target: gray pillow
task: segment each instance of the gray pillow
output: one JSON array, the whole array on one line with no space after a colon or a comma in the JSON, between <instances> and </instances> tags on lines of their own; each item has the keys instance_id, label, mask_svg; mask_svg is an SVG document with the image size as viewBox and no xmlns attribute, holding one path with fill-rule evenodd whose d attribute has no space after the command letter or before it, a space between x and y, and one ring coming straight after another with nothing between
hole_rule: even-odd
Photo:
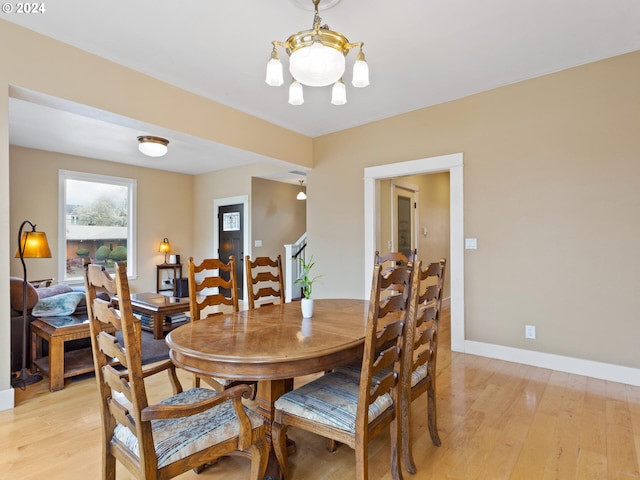
<instances>
[{"instance_id":1,"label":"gray pillow","mask_svg":"<svg viewBox=\"0 0 640 480\"><path fill-rule=\"evenodd\" d=\"M78 292L69 292L40 299L34 307L31 313L34 316L39 317L64 316L73 314L81 300L85 298L84 293Z\"/></svg>"},{"instance_id":2,"label":"gray pillow","mask_svg":"<svg viewBox=\"0 0 640 480\"><path fill-rule=\"evenodd\" d=\"M46 298L65 293L71 292L74 290L70 286L63 284L58 284L47 287L44 287L36 289L37 294L39 299L43 299Z\"/></svg>"}]
</instances>

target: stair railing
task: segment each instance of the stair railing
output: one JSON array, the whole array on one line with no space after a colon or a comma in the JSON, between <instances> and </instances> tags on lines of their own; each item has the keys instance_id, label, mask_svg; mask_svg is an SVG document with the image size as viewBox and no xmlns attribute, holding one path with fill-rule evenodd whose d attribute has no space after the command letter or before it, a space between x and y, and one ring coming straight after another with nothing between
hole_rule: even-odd
<instances>
[{"instance_id":1,"label":"stair railing","mask_svg":"<svg viewBox=\"0 0 640 480\"><path fill-rule=\"evenodd\" d=\"M290 302L293 300L301 298L302 294L301 287L293 282L302 275L302 271L300 263L300 258L305 259L305 251L307 235L306 232L293 244L285 244L285 251L284 271L285 281L285 301Z\"/></svg>"}]
</instances>

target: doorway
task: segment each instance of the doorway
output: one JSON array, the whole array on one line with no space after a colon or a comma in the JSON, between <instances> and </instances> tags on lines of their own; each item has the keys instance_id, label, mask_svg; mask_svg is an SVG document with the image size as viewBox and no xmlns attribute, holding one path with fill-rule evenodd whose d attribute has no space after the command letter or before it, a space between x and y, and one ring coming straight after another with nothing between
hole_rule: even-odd
<instances>
[{"instance_id":1,"label":"doorway","mask_svg":"<svg viewBox=\"0 0 640 480\"><path fill-rule=\"evenodd\" d=\"M408 259L418 246L417 238L418 218L418 186L396 180L391 180L391 198L392 202L391 211L391 237L392 241L390 251L397 251L403 253Z\"/></svg>"},{"instance_id":2,"label":"doorway","mask_svg":"<svg viewBox=\"0 0 640 480\"><path fill-rule=\"evenodd\" d=\"M376 208L376 181L409 175L424 174L449 171L450 186L450 258L448 262L451 288L451 350L463 352L465 348L464 321L464 260L463 153L453 154L365 168L364 175L365 217L364 222L364 294L363 298L367 298L373 267L371 260L374 256L377 227Z\"/></svg>"},{"instance_id":3,"label":"doorway","mask_svg":"<svg viewBox=\"0 0 640 480\"><path fill-rule=\"evenodd\" d=\"M236 275L239 301L246 298L245 292L244 269L244 256L246 251L249 255L248 240L249 236L248 205L248 196L239 196L214 200L214 251L219 259L224 262L228 262L230 255L234 256L236 260Z\"/></svg>"}]
</instances>

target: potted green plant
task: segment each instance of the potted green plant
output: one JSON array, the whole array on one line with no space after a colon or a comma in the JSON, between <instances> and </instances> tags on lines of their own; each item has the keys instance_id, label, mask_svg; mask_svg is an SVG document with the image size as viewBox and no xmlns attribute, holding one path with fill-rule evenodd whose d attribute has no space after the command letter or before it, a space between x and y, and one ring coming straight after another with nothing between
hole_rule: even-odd
<instances>
[{"instance_id":1,"label":"potted green plant","mask_svg":"<svg viewBox=\"0 0 640 480\"><path fill-rule=\"evenodd\" d=\"M307 263L303 257L300 257L300 263L302 270L302 275L293 283L301 285L303 298L302 297L301 304L303 318L310 318L313 314L313 307L312 290L313 284L323 275L318 275L314 277L311 277L310 272L315 263L312 255Z\"/></svg>"}]
</instances>

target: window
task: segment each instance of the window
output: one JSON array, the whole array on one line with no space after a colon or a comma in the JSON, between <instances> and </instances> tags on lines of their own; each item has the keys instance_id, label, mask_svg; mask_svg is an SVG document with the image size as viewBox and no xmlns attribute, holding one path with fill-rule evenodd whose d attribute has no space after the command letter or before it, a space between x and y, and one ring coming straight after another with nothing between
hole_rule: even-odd
<instances>
[{"instance_id":1,"label":"window","mask_svg":"<svg viewBox=\"0 0 640 480\"><path fill-rule=\"evenodd\" d=\"M83 265L86 258L93 263L104 265L108 271L113 272L114 263L126 262L128 277L135 277L135 244L136 180L116 177L61 170L59 170L59 280L73 283L83 281Z\"/></svg>"}]
</instances>

